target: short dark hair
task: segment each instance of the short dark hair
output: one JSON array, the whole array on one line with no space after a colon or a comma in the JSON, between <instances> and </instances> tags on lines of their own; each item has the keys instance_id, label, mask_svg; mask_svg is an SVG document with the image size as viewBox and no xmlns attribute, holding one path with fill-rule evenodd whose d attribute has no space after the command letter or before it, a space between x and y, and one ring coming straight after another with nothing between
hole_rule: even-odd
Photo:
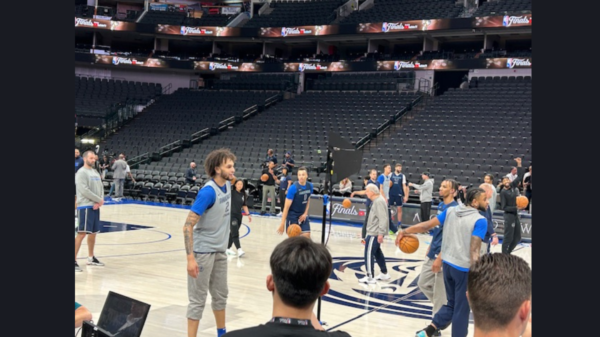
<instances>
[{"instance_id":1,"label":"short dark hair","mask_svg":"<svg viewBox=\"0 0 600 337\"><path fill-rule=\"evenodd\" d=\"M284 303L295 308L305 309L315 302L320 295L331 272L333 267L331 254L323 244L317 243L306 237L302 236L297 236L286 239L277 245L273 251L270 258L270 265L276 290L279 296Z\"/></svg>"},{"instance_id":2,"label":"short dark hair","mask_svg":"<svg viewBox=\"0 0 600 337\"><path fill-rule=\"evenodd\" d=\"M88 150L84 152L82 156L82 158L86 158L90 156L91 155L95 155L95 152L91 150Z\"/></svg>"},{"instance_id":3,"label":"short dark hair","mask_svg":"<svg viewBox=\"0 0 600 337\"><path fill-rule=\"evenodd\" d=\"M484 175L487 177L489 177L492 182L494 181L494 177L493 174L488 173Z\"/></svg>"},{"instance_id":4,"label":"short dark hair","mask_svg":"<svg viewBox=\"0 0 600 337\"><path fill-rule=\"evenodd\" d=\"M302 166L298 168L297 172L299 171L303 171L307 172L308 175L308 171L306 167Z\"/></svg>"},{"instance_id":5,"label":"short dark hair","mask_svg":"<svg viewBox=\"0 0 600 337\"><path fill-rule=\"evenodd\" d=\"M450 184L450 188L456 191L458 190L459 183L456 180L452 179L447 179L444 181L446 181Z\"/></svg>"},{"instance_id":6,"label":"short dark hair","mask_svg":"<svg viewBox=\"0 0 600 337\"><path fill-rule=\"evenodd\" d=\"M394 166L397 167L399 166L402 167L402 164L398 163Z\"/></svg>"},{"instance_id":7,"label":"short dark hair","mask_svg":"<svg viewBox=\"0 0 600 337\"><path fill-rule=\"evenodd\" d=\"M388 163L387 163L383 165L383 169L387 168L385 167L390 167L391 169L391 165Z\"/></svg>"},{"instance_id":8,"label":"short dark hair","mask_svg":"<svg viewBox=\"0 0 600 337\"><path fill-rule=\"evenodd\" d=\"M213 178L216 174L216 167L222 165L226 160L230 159L235 162L236 157L230 150L225 148L221 148L213 151L208 154L204 162L204 166L206 174Z\"/></svg>"},{"instance_id":9,"label":"short dark hair","mask_svg":"<svg viewBox=\"0 0 600 337\"><path fill-rule=\"evenodd\" d=\"M505 329L516 314L523 302L531 299L532 285L531 269L526 261L520 257L510 254L495 253L482 256L469 268L467 288L469 303L473 313L475 325L484 332L501 329Z\"/></svg>"},{"instance_id":10,"label":"short dark hair","mask_svg":"<svg viewBox=\"0 0 600 337\"><path fill-rule=\"evenodd\" d=\"M465 198L465 203L470 206L475 199L479 197L480 194L486 194L485 190L481 189L483 188L476 187L478 188L472 188L468 189Z\"/></svg>"}]
</instances>

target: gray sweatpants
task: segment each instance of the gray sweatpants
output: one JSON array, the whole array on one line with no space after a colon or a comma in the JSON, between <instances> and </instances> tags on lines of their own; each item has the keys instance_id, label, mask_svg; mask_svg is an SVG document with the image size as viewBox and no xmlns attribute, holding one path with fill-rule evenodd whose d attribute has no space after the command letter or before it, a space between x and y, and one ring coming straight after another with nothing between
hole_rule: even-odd
<instances>
[{"instance_id":1,"label":"gray sweatpants","mask_svg":"<svg viewBox=\"0 0 600 337\"><path fill-rule=\"evenodd\" d=\"M189 302L187 310L187 318L195 320L201 320L207 296L207 292L210 291L212 301L211 306L213 311L225 310L228 295L227 272L227 257L225 253L206 253L204 254L194 253L196 261L199 267L199 273L197 277L193 279L188 273L187 277Z\"/></svg>"},{"instance_id":2,"label":"gray sweatpants","mask_svg":"<svg viewBox=\"0 0 600 337\"><path fill-rule=\"evenodd\" d=\"M271 196L271 203L270 212L273 213L276 211L276 199L277 197L275 193L275 186L273 185L274 186L263 185L262 199L262 203L261 212L262 212L266 211L267 195L269 192ZM284 202L285 204L285 199Z\"/></svg>"},{"instance_id":3,"label":"gray sweatpants","mask_svg":"<svg viewBox=\"0 0 600 337\"><path fill-rule=\"evenodd\" d=\"M439 273L433 273L432 268L434 260L427 258L427 261L423 265L419 276L418 285L419 288L426 297L433 303L432 318L447 301L446 292L444 283L443 266Z\"/></svg>"}]
</instances>

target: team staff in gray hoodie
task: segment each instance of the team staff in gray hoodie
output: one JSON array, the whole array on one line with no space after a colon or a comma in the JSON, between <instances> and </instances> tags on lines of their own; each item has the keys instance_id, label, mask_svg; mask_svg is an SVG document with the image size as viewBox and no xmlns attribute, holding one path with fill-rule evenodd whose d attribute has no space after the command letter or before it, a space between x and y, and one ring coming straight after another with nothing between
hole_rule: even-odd
<instances>
[{"instance_id":1,"label":"team staff in gray hoodie","mask_svg":"<svg viewBox=\"0 0 600 337\"><path fill-rule=\"evenodd\" d=\"M417 184L409 183L408 186L416 189L420 194L420 217L421 221L426 221L430 220L430 215L432 200L433 187L434 183L434 179L430 177L429 172L423 172L422 174L423 184Z\"/></svg>"},{"instance_id":2,"label":"team staff in gray hoodie","mask_svg":"<svg viewBox=\"0 0 600 337\"><path fill-rule=\"evenodd\" d=\"M416 224L398 233L396 241L397 245L405 234L422 233L430 230L437 226L443 230L442 245L441 251L444 274L444 281L447 297L447 302L434 316L431 324L416 333L416 337L431 337L438 329L442 330L446 328L452 323L452 337L467 337L470 309L466 294L469 267L479 258L481 243L487 232L487 220L478 211L487 211L488 199L485 191L480 188L470 188L467 193L465 204L449 208L430 220Z\"/></svg>"}]
</instances>

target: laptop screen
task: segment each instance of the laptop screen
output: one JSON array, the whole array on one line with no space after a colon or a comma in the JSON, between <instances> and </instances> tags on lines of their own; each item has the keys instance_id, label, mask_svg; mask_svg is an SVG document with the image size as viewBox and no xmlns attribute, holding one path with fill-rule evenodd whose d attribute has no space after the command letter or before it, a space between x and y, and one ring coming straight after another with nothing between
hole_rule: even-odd
<instances>
[{"instance_id":1,"label":"laptop screen","mask_svg":"<svg viewBox=\"0 0 600 337\"><path fill-rule=\"evenodd\" d=\"M139 337L141 333L150 308L150 305L117 293L110 291L105 302L97 324L98 327L116 336L123 337Z\"/></svg>"}]
</instances>

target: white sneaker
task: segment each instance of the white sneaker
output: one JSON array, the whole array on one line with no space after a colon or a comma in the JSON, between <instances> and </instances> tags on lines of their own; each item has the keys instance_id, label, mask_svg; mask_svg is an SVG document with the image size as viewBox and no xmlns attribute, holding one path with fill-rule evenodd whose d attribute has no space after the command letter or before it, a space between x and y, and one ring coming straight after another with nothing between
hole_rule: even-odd
<instances>
[{"instance_id":1,"label":"white sneaker","mask_svg":"<svg viewBox=\"0 0 600 337\"><path fill-rule=\"evenodd\" d=\"M243 248L239 248L237 251L238 253L238 257L242 257L245 253L242 249Z\"/></svg>"},{"instance_id":2,"label":"white sneaker","mask_svg":"<svg viewBox=\"0 0 600 337\"><path fill-rule=\"evenodd\" d=\"M375 284L376 282L376 280L368 276L366 276L358 280L360 283Z\"/></svg>"},{"instance_id":3,"label":"white sneaker","mask_svg":"<svg viewBox=\"0 0 600 337\"><path fill-rule=\"evenodd\" d=\"M226 251L227 256L228 255L232 255L232 256L236 255L236 252L232 251L234 250L228 249Z\"/></svg>"},{"instance_id":4,"label":"white sneaker","mask_svg":"<svg viewBox=\"0 0 600 337\"><path fill-rule=\"evenodd\" d=\"M379 275L374 278L377 280L385 280L383 281L391 279L391 276L388 274L380 273Z\"/></svg>"}]
</instances>

